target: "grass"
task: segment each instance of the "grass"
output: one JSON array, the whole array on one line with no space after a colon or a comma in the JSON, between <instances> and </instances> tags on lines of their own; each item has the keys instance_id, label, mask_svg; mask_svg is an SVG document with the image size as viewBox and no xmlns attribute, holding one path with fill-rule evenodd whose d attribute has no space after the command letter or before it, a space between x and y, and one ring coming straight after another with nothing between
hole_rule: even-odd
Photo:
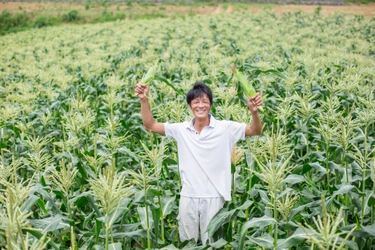
<instances>
[{"instance_id":1,"label":"grass","mask_svg":"<svg viewBox=\"0 0 375 250\"><path fill-rule=\"evenodd\" d=\"M35 12L27 13L29 12L12 13L5 10L0 15L0 35L4 35L10 33L22 31L33 28L40 28L48 26L56 26L66 24L75 24L98 23L108 22L127 19L131 20L148 19L164 17L167 17L171 15L164 9L156 10L154 9L146 11L133 11L132 9L118 10L106 9L108 8L94 10L90 8L87 10L78 10L74 9L69 11L63 11L59 10Z\"/></svg>"},{"instance_id":2,"label":"grass","mask_svg":"<svg viewBox=\"0 0 375 250\"><path fill-rule=\"evenodd\" d=\"M180 15L178 12L172 13L165 9L157 8L153 5L140 5L136 8L121 4L111 5L109 4L104 6L95 4L93 5L88 4L84 5L72 5L64 6L56 4L51 8L47 7L45 8L39 5L37 9L30 12L25 12L20 6L19 10L12 12L5 10L0 14L0 35L21 31L33 28L40 28L48 26L56 26L66 24L75 24L98 23L129 19L129 20L136 19L148 19L166 17L173 15Z\"/></svg>"}]
</instances>

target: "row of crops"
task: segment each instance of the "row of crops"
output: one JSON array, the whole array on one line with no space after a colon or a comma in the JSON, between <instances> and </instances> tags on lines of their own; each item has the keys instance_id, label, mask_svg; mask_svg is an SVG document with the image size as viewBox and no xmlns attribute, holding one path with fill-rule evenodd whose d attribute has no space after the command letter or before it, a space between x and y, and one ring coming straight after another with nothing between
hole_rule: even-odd
<instances>
[{"instance_id":1,"label":"row of crops","mask_svg":"<svg viewBox=\"0 0 375 250\"><path fill-rule=\"evenodd\" d=\"M150 102L155 118L162 122L180 122L191 118L185 100L185 93L198 79L210 85L214 93L213 113L216 118L251 123L251 116L240 97L241 91L232 77L231 64L243 71L262 95L265 110L260 114L265 127L263 134L239 143L233 152L232 163L233 185L232 198L210 223L208 231L213 240L210 245L213 249L373 249L375 245L375 122L375 20L356 15L287 13L278 16L271 12L259 12L136 21L123 21L93 25L53 27L7 35L0 38L0 188L0 247L8 249L202 249L209 247L179 241L177 219L180 185L175 142L144 130L140 115L140 103L134 92L135 84L154 63L161 62L157 78L150 85Z\"/></svg>"}]
</instances>

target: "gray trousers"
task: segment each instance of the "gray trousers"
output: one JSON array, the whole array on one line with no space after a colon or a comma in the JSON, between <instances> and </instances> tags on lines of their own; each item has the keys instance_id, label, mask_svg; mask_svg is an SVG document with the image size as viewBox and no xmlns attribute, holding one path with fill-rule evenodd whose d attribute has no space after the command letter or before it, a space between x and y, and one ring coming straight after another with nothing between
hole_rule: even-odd
<instances>
[{"instance_id":1,"label":"gray trousers","mask_svg":"<svg viewBox=\"0 0 375 250\"><path fill-rule=\"evenodd\" d=\"M202 245L206 244L208 238L208 234L206 231L208 225L210 221L217 212L222 208L224 204L224 200L222 197L206 198L196 198L181 196L180 199L178 221L180 237L181 241L189 240L194 238L197 243L200 234Z\"/></svg>"}]
</instances>

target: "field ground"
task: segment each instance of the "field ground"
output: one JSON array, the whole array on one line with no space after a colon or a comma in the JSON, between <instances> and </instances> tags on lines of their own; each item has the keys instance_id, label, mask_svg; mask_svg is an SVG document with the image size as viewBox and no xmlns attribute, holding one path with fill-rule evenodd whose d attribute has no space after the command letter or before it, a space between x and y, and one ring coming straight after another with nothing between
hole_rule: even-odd
<instances>
[{"instance_id":1,"label":"field ground","mask_svg":"<svg viewBox=\"0 0 375 250\"><path fill-rule=\"evenodd\" d=\"M229 13L245 9L256 12L263 9L273 10L277 13L300 11L310 13L320 6L312 5L285 5L253 4L249 5L241 4L223 4L215 6L206 6L202 5L192 6L183 6L161 5L139 6L129 6L125 3L115 3L104 6L98 4L89 6L82 4L58 3L43 3L9 2L3 2L0 6L0 12L7 10L10 12L26 12L58 14L74 9L79 11L85 15L93 14L98 11L101 12L106 8L107 11L127 11L131 10L139 13L153 11L158 11L168 13L170 15L195 13L196 14L206 14ZM360 14L366 17L371 17L375 16L375 3L368 3L370 4L335 6L321 6L321 13L326 14L330 14L336 12Z\"/></svg>"}]
</instances>

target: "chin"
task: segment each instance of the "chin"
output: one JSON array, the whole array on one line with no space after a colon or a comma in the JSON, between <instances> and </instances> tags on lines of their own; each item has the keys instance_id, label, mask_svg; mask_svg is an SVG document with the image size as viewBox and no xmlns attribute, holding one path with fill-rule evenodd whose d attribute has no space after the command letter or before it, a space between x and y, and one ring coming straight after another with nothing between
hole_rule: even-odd
<instances>
[{"instance_id":1,"label":"chin","mask_svg":"<svg viewBox=\"0 0 375 250\"><path fill-rule=\"evenodd\" d=\"M208 113L204 113L206 114L195 114L195 117L198 118L206 118L208 115Z\"/></svg>"}]
</instances>

